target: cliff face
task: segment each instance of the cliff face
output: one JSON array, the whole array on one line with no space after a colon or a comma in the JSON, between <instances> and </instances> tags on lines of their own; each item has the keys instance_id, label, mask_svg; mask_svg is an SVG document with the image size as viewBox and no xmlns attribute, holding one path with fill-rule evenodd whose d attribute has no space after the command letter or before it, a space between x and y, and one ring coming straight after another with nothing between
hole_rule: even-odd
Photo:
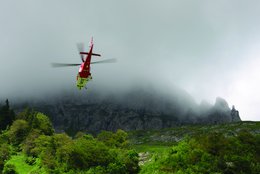
<instances>
[{"instance_id":1,"label":"cliff face","mask_svg":"<svg viewBox=\"0 0 260 174\"><path fill-rule=\"evenodd\" d=\"M233 104L231 112L231 120L232 122L236 122L241 121L239 114L239 111L235 109L235 107Z\"/></svg>"},{"instance_id":2,"label":"cliff face","mask_svg":"<svg viewBox=\"0 0 260 174\"><path fill-rule=\"evenodd\" d=\"M215 104L210 110L209 115L208 113L206 122L207 121L211 123L222 123L231 122L233 121L231 115L231 111L229 107L227 102L223 99L218 97L216 100Z\"/></svg>"},{"instance_id":3,"label":"cliff face","mask_svg":"<svg viewBox=\"0 0 260 174\"><path fill-rule=\"evenodd\" d=\"M139 89L117 96L112 94L104 96L101 96L96 93L89 95L85 95L69 96L49 101L44 101L28 104L36 110L46 114L51 118L57 131L83 131L98 132L102 130L110 130L114 131L118 129L129 130L137 130L158 129L186 124L196 124L200 123L209 124L222 123L236 121L241 121L237 112L235 117L232 113L225 99L217 98L215 106L205 105L198 106L188 94L181 90L172 96L166 93L160 93L154 90L145 90Z\"/></svg>"}]
</instances>

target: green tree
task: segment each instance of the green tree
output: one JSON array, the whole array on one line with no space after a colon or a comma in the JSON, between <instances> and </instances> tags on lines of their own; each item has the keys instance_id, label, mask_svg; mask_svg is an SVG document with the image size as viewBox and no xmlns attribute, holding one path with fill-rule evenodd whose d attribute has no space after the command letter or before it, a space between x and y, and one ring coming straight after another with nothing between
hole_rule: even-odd
<instances>
[{"instance_id":1,"label":"green tree","mask_svg":"<svg viewBox=\"0 0 260 174\"><path fill-rule=\"evenodd\" d=\"M37 129L32 129L26 138L22 145L22 149L24 153L25 153L29 156L37 157L36 156L38 155L35 152L36 144L35 140L41 135L41 131Z\"/></svg>"},{"instance_id":2,"label":"green tree","mask_svg":"<svg viewBox=\"0 0 260 174\"><path fill-rule=\"evenodd\" d=\"M7 161L10 157L10 149L8 144L4 143L5 144L1 144L0 147L0 174L2 170L3 170L6 159Z\"/></svg>"},{"instance_id":3,"label":"green tree","mask_svg":"<svg viewBox=\"0 0 260 174\"><path fill-rule=\"evenodd\" d=\"M107 172L105 168L100 166L96 166L98 167L92 167L85 173L88 174L113 174L108 172ZM81 173L79 172L72 172L75 173ZM112 173L115 174L117 173Z\"/></svg>"},{"instance_id":4,"label":"green tree","mask_svg":"<svg viewBox=\"0 0 260 174\"><path fill-rule=\"evenodd\" d=\"M140 169L138 164L139 160L139 158L138 153L134 150L129 150L126 155L124 160L124 164L126 167L126 169L127 173L132 174L136 174L138 173Z\"/></svg>"},{"instance_id":5,"label":"green tree","mask_svg":"<svg viewBox=\"0 0 260 174\"><path fill-rule=\"evenodd\" d=\"M32 128L40 130L43 134L48 135L52 135L54 132L54 130L50 121L48 117L42 113L39 113L39 112L35 114L32 122Z\"/></svg>"},{"instance_id":6,"label":"green tree","mask_svg":"<svg viewBox=\"0 0 260 174\"><path fill-rule=\"evenodd\" d=\"M14 145L18 145L23 141L24 141L28 134L30 129L28 122L24 120L15 120L11 126L9 132L9 136L10 142L14 144Z\"/></svg>"},{"instance_id":7,"label":"green tree","mask_svg":"<svg viewBox=\"0 0 260 174\"><path fill-rule=\"evenodd\" d=\"M67 169L67 165L70 157L68 156L70 155L72 150L71 148L73 145L73 140L67 134L63 133L61 134L54 134L53 137L53 145L52 145L56 152L55 154L57 161L61 163L63 167L63 168Z\"/></svg>"},{"instance_id":8,"label":"green tree","mask_svg":"<svg viewBox=\"0 0 260 174\"><path fill-rule=\"evenodd\" d=\"M13 110L11 109L10 108L8 99L7 98L5 105L0 108L0 130L2 130L6 129L8 125L11 125L15 118L15 114Z\"/></svg>"},{"instance_id":9,"label":"green tree","mask_svg":"<svg viewBox=\"0 0 260 174\"><path fill-rule=\"evenodd\" d=\"M116 147L124 147L128 145L128 141L127 140L128 134L124 131L120 129L118 129L114 135L114 139L116 140Z\"/></svg>"},{"instance_id":10,"label":"green tree","mask_svg":"<svg viewBox=\"0 0 260 174\"><path fill-rule=\"evenodd\" d=\"M51 122L49 118L49 117L42 113L38 112L35 111L29 108L26 108L16 116L16 119L20 119L25 120L29 123L31 129L37 129L42 133L40 134L48 135L52 135L54 132L54 130Z\"/></svg>"},{"instance_id":11,"label":"green tree","mask_svg":"<svg viewBox=\"0 0 260 174\"><path fill-rule=\"evenodd\" d=\"M16 115L16 119L25 120L30 124L28 125L31 125L36 113L33 109L31 109L28 107L27 107L21 112L20 112Z\"/></svg>"},{"instance_id":12,"label":"green tree","mask_svg":"<svg viewBox=\"0 0 260 174\"><path fill-rule=\"evenodd\" d=\"M124 147L128 145L128 141L127 140L128 134L124 131L120 129L115 133L108 131L102 131L98 134L97 139L100 141L104 142L107 146L112 147Z\"/></svg>"},{"instance_id":13,"label":"green tree","mask_svg":"<svg viewBox=\"0 0 260 174\"><path fill-rule=\"evenodd\" d=\"M51 151L49 152L55 151L52 148L52 138L51 136L41 135L39 137L35 139L33 148L31 150L30 148L30 153L38 157L39 157L43 154L48 151L48 152Z\"/></svg>"},{"instance_id":14,"label":"green tree","mask_svg":"<svg viewBox=\"0 0 260 174\"><path fill-rule=\"evenodd\" d=\"M78 131L74 137L76 139L81 138L86 135L84 132Z\"/></svg>"},{"instance_id":15,"label":"green tree","mask_svg":"<svg viewBox=\"0 0 260 174\"><path fill-rule=\"evenodd\" d=\"M109 153L109 149L102 143L95 140L87 140L83 138L75 139L74 143L71 148L72 150L69 156L69 164L71 168L78 169L86 169L97 166L106 166L111 162L113 161L113 156Z\"/></svg>"},{"instance_id":16,"label":"green tree","mask_svg":"<svg viewBox=\"0 0 260 174\"><path fill-rule=\"evenodd\" d=\"M6 164L4 167L3 172L1 173L6 174L17 174L16 169L15 171L15 166L12 164Z\"/></svg>"},{"instance_id":17,"label":"green tree","mask_svg":"<svg viewBox=\"0 0 260 174\"><path fill-rule=\"evenodd\" d=\"M114 147L116 143L116 140L114 138L114 134L112 132L108 131L102 131L98 134L97 138L98 140L104 142L107 146Z\"/></svg>"}]
</instances>

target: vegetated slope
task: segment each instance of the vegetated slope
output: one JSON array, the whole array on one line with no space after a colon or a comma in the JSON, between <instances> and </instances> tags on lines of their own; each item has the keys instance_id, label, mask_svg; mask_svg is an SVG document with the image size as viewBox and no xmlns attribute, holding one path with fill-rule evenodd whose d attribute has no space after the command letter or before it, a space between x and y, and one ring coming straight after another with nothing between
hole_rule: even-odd
<instances>
[{"instance_id":1,"label":"vegetated slope","mask_svg":"<svg viewBox=\"0 0 260 174\"><path fill-rule=\"evenodd\" d=\"M256 135L260 134L260 122L248 121L243 121L239 122L229 123L224 124L210 125L186 125L172 128L168 128L159 130L150 130L144 131L146 130L130 131L129 134L129 138L132 145L167 145L165 146L173 145L177 143L183 139L188 136L193 137L206 135L210 133L214 133L215 132L223 134L225 136L235 136L241 131L246 131L254 135Z\"/></svg>"},{"instance_id":2,"label":"vegetated slope","mask_svg":"<svg viewBox=\"0 0 260 174\"><path fill-rule=\"evenodd\" d=\"M209 124L213 124L240 121L239 113L233 107L232 111L225 100L220 98L216 98L216 103L212 106L204 102L200 105L196 104L193 98L184 91L179 89L173 89L174 93L167 89L163 92L150 88L136 88L119 94L117 93L111 93L103 95L93 91L85 95L81 94L68 94L57 97L49 98L46 100L36 101L27 103L28 107L32 107L39 111L44 113L50 117L57 131L65 131L72 134L80 130L96 133L102 130L109 130L114 131L118 129L129 130L140 130L159 129L187 124L196 124L200 123ZM16 110L19 111L19 108L24 108L25 105L16 105Z\"/></svg>"},{"instance_id":3,"label":"vegetated slope","mask_svg":"<svg viewBox=\"0 0 260 174\"><path fill-rule=\"evenodd\" d=\"M260 127L259 122L243 122L215 125L208 125L184 126L160 130L140 131L133 131L128 133L122 130L117 130L115 133L106 131L102 131L96 137L79 131L73 138L63 133L55 133L49 118L45 115L27 108L14 117L14 119L0 132L0 173L43 173L86 173L90 174L95 173L105 174L112 173L127 173L131 174L138 173L165 173L163 174L173 173L260 173L260 135L259 137ZM11 110L10 107L5 114L0 115L3 118L8 117ZM129 134L130 139L127 139L127 134Z\"/></svg>"},{"instance_id":4,"label":"vegetated slope","mask_svg":"<svg viewBox=\"0 0 260 174\"><path fill-rule=\"evenodd\" d=\"M149 131L133 131L129 133L130 137L131 146L135 148L139 153L139 164L141 168L140 174L158 173L163 174L178 173L221 173L234 174L238 173L257 174L260 172L260 122L242 122L238 123L231 123L211 126L207 125L187 126L182 126L177 128Z\"/></svg>"},{"instance_id":5,"label":"vegetated slope","mask_svg":"<svg viewBox=\"0 0 260 174\"><path fill-rule=\"evenodd\" d=\"M0 173L6 174L27 173L25 174L46 173L54 173L58 174L69 173L67 174L86 173L91 174L98 173L102 174L111 173L137 174L139 172L138 159L138 154L133 150L128 148L127 133L122 130L117 130L116 133L103 131L95 137L89 134L79 132L73 138L64 133L55 133L49 118L44 114L28 109L26 109L15 116L15 119L8 125L6 129L0 129ZM2 117L8 116L7 114Z\"/></svg>"}]
</instances>

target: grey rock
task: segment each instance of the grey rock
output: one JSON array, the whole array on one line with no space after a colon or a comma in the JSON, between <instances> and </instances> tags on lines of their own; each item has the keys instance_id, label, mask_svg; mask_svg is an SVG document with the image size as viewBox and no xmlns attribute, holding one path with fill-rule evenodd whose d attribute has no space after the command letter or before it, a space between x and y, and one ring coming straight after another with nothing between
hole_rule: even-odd
<instances>
[{"instance_id":1,"label":"grey rock","mask_svg":"<svg viewBox=\"0 0 260 174\"><path fill-rule=\"evenodd\" d=\"M214 107L207 104L200 106L196 104L193 98L188 95L185 91L179 90L177 93L169 95L167 92L163 93L150 89L135 89L123 94L118 95L112 94L102 96L97 93L93 93L86 95L71 95L67 94L66 97L56 97L52 100L42 100L28 104L36 110L44 113L50 117L53 122L55 129L60 132L67 131L87 131L92 133L96 133L102 130L116 131L117 129L130 130L139 130L160 129L168 127L173 127L185 124L213 124L237 121L241 121L238 112L233 108L231 111L225 99L217 98ZM16 104L16 111L18 112L25 106L21 104Z\"/></svg>"},{"instance_id":2,"label":"grey rock","mask_svg":"<svg viewBox=\"0 0 260 174\"><path fill-rule=\"evenodd\" d=\"M241 121L239 114L239 111L235 109L235 107L233 104L231 112L231 118L232 122L237 122Z\"/></svg>"}]
</instances>

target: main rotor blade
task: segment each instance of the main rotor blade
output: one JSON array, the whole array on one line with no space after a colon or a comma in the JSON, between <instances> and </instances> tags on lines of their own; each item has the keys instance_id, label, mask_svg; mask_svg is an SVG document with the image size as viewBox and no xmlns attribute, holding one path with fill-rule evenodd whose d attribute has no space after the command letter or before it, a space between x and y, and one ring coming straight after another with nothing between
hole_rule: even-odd
<instances>
[{"instance_id":1,"label":"main rotor blade","mask_svg":"<svg viewBox=\"0 0 260 174\"><path fill-rule=\"evenodd\" d=\"M60 63L52 63L52 65L51 63L52 67L63 67L74 66L78 66L82 64L74 64Z\"/></svg>"},{"instance_id":2,"label":"main rotor blade","mask_svg":"<svg viewBox=\"0 0 260 174\"><path fill-rule=\"evenodd\" d=\"M114 59L108 59L94 62L91 62L91 64L105 63L113 63L117 62L117 59L113 58Z\"/></svg>"},{"instance_id":3,"label":"main rotor blade","mask_svg":"<svg viewBox=\"0 0 260 174\"><path fill-rule=\"evenodd\" d=\"M82 52L84 52L84 44L82 43L77 43L77 48L79 53ZM83 63L84 61L84 55L80 54L80 56Z\"/></svg>"},{"instance_id":4,"label":"main rotor blade","mask_svg":"<svg viewBox=\"0 0 260 174\"><path fill-rule=\"evenodd\" d=\"M83 52L84 50L84 44L82 43L77 43L77 46L78 52Z\"/></svg>"}]
</instances>

